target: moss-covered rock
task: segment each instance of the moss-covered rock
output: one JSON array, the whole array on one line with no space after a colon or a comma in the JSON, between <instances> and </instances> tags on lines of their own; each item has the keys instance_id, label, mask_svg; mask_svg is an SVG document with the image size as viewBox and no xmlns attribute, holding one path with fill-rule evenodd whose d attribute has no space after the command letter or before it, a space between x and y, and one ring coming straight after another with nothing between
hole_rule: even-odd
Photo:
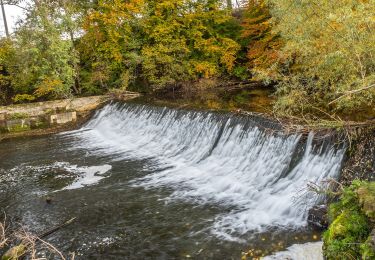
<instances>
[{"instance_id":1,"label":"moss-covered rock","mask_svg":"<svg viewBox=\"0 0 375 260\"><path fill-rule=\"evenodd\" d=\"M375 230L374 228L372 232L366 241L361 246L361 254L363 259L375 259Z\"/></svg>"},{"instance_id":2,"label":"moss-covered rock","mask_svg":"<svg viewBox=\"0 0 375 260\"><path fill-rule=\"evenodd\" d=\"M359 200L360 203L363 211L366 215L368 217L373 221L375 221L375 182L370 182L372 183L365 183L359 188L357 192Z\"/></svg>"},{"instance_id":3,"label":"moss-covered rock","mask_svg":"<svg viewBox=\"0 0 375 260\"><path fill-rule=\"evenodd\" d=\"M373 218L374 214L374 209L375 183L371 183L354 181L352 185L345 189L339 201L330 205L329 212L330 225L328 230L323 234L324 246L324 254L327 259L375 259L375 251L372 242L373 237L370 233L374 226Z\"/></svg>"}]
</instances>

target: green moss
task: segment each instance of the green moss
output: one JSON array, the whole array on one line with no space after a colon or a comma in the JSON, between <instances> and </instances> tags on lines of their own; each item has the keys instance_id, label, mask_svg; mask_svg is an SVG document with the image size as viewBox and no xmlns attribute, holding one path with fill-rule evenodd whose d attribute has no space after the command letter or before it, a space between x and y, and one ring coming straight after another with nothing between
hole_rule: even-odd
<instances>
[{"instance_id":1,"label":"green moss","mask_svg":"<svg viewBox=\"0 0 375 260\"><path fill-rule=\"evenodd\" d=\"M324 246L324 254L327 259L374 259L375 252L369 243L370 239L369 236L371 231L374 227L370 217L374 215L373 208L374 196L375 194L374 183L369 183L356 181L349 187L344 189L343 193L339 201L330 205L329 212L330 224L329 229L323 234Z\"/></svg>"},{"instance_id":2,"label":"green moss","mask_svg":"<svg viewBox=\"0 0 375 260\"><path fill-rule=\"evenodd\" d=\"M0 125L0 133L8 133L9 132L7 127L1 127Z\"/></svg>"},{"instance_id":3,"label":"green moss","mask_svg":"<svg viewBox=\"0 0 375 260\"><path fill-rule=\"evenodd\" d=\"M12 120L15 119L24 119L29 117L30 116L26 113L15 113L10 115L9 114L8 119Z\"/></svg>"},{"instance_id":4,"label":"green moss","mask_svg":"<svg viewBox=\"0 0 375 260\"><path fill-rule=\"evenodd\" d=\"M53 109L49 108L49 109L44 110L44 114L47 115L51 115L56 113L55 109Z\"/></svg>"},{"instance_id":5,"label":"green moss","mask_svg":"<svg viewBox=\"0 0 375 260\"><path fill-rule=\"evenodd\" d=\"M9 127L9 132L21 132L25 131L30 130L30 126L25 124L26 125L18 125L12 126L10 129Z\"/></svg>"},{"instance_id":6,"label":"green moss","mask_svg":"<svg viewBox=\"0 0 375 260\"><path fill-rule=\"evenodd\" d=\"M325 249L325 254L328 259L337 259L341 255L345 255L348 259L352 258L356 259L360 257L360 246L367 238L370 231L369 225L365 215L359 211L349 210L344 210L334 221L331 225L328 231L324 233Z\"/></svg>"},{"instance_id":7,"label":"green moss","mask_svg":"<svg viewBox=\"0 0 375 260\"><path fill-rule=\"evenodd\" d=\"M48 128L50 126L48 122L47 121L43 121L42 120L38 121L34 121L31 125L31 129L41 129Z\"/></svg>"},{"instance_id":8,"label":"green moss","mask_svg":"<svg viewBox=\"0 0 375 260\"><path fill-rule=\"evenodd\" d=\"M357 191L360 204L361 204L363 211L366 215L368 217L373 221L375 221L375 182L370 182L372 183L366 183L361 186Z\"/></svg>"},{"instance_id":9,"label":"green moss","mask_svg":"<svg viewBox=\"0 0 375 260\"><path fill-rule=\"evenodd\" d=\"M375 253L374 246L372 241L372 237L370 235L365 242L366 243L361 244L360 248L362 257L362 259L375 259Z\"/></svg>"}]
</instances>

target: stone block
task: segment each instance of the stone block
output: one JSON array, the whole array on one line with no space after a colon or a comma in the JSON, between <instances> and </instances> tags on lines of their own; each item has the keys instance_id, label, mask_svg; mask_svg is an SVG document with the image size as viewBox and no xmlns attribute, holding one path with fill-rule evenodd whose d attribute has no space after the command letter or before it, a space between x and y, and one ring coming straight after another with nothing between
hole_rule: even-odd
<instances>
[{"instance_id":1,"label":"stone block","mask_svg":"<svg viewBox=\"0 0 375 260\"><path fill-rule=\"evenodd\" d=\"M0 121L5 121L6 119L7 113L0 113Z\"/></svg>"},{"instance_id":2,"label":"stone block","mask_svg":"<svg viewBox=\"0 0 375 260\"><path fill-rule=\"evenodd\" d=\"M53 124L64 124L77 121L77 114L74 110L73 112L69 112L52 115L50 117L50 123Z\"/></svg>"}]
</instances>

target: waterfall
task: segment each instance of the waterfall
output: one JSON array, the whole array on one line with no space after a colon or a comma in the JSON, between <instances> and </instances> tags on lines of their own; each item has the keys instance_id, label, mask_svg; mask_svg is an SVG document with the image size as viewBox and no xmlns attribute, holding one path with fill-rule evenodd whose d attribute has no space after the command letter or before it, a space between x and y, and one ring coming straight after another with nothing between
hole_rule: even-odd
<instances>
[{"instance_id":1,"label":"waterfall","mask_svg":"<svg viewBox=\"0 0 375 260\"><path fill-rule=\"evenodd\" d=\"M298 192L305 187L308 182L319 182L327 178L337 178L345 149L335 148L331 145L314 145L314 136L311 132L306 141L300 134L284 135L277 132L273 133L265 130L264 126L278 127L267 120L263 120L255 117L245 117L209 112L186 111L137 105L116 103L107 105L83 128L69 134L77 136L77 146L98 155L110 155L113 160L146 159L150 162L145 169L151 173L133 180L132 185L149 189L167 188L173 191L167 199L171 203L177 200L181 200L202 205L215 205L227 209L224 214L216 216L212 225L212 232L218 236L230 239L243 236L249 232L261 232L271 228L300 228L307 224L307 210L319 201L319 197L311 194L302 197Z\"/></svg>"}]
</instances>

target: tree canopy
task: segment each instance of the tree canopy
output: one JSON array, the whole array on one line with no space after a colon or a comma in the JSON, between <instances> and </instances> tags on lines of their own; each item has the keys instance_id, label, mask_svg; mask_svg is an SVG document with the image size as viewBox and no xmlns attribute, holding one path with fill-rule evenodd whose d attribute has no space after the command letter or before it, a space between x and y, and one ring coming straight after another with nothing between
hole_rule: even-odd
<instances>
[{"instance_id":1,"label":"tree canopy","mask_svg":"<svg viewBox=\"0 0 375 260\"><path fill-rule=\"evenodd\" d=\"M333 1L261 0L232 1L222 0L96 0L33 0L25 6L26 19L20 22L15 33L0 41L0 103L19 102L104 93L112 89L146 91L184 84L194 89L194 82L204 78L227 80L256 80L276 86L278 98L275 107L278 112L295 114L316 111L332 112L339 111L355 111L360 108L373 106L375 86L375 0ZM21 5L23 0L4 0L4 4Z\"/></svg>"},{"instance_id":2,"label":"tree canopy","mask_svg":"<svg viewBox=\"0 0 375 260\"><path fill-rule=\"evenodd\" d=\"M306 1L288 0L273 0L271 5L272 13L274 17L277 31L285 43L283 50L284 54L289 57L290 63L288 69L288 73L284 74L284 81L279 91L282 96L278 103L281 108L293 111L309 109L316 107L323 108L328 111L332 109L346 109L350 111L362 106L370 106L374 105L375 89L375 1L371 0L325 0L321 1L313 0Z\"/></svg>"}]
</instances>

